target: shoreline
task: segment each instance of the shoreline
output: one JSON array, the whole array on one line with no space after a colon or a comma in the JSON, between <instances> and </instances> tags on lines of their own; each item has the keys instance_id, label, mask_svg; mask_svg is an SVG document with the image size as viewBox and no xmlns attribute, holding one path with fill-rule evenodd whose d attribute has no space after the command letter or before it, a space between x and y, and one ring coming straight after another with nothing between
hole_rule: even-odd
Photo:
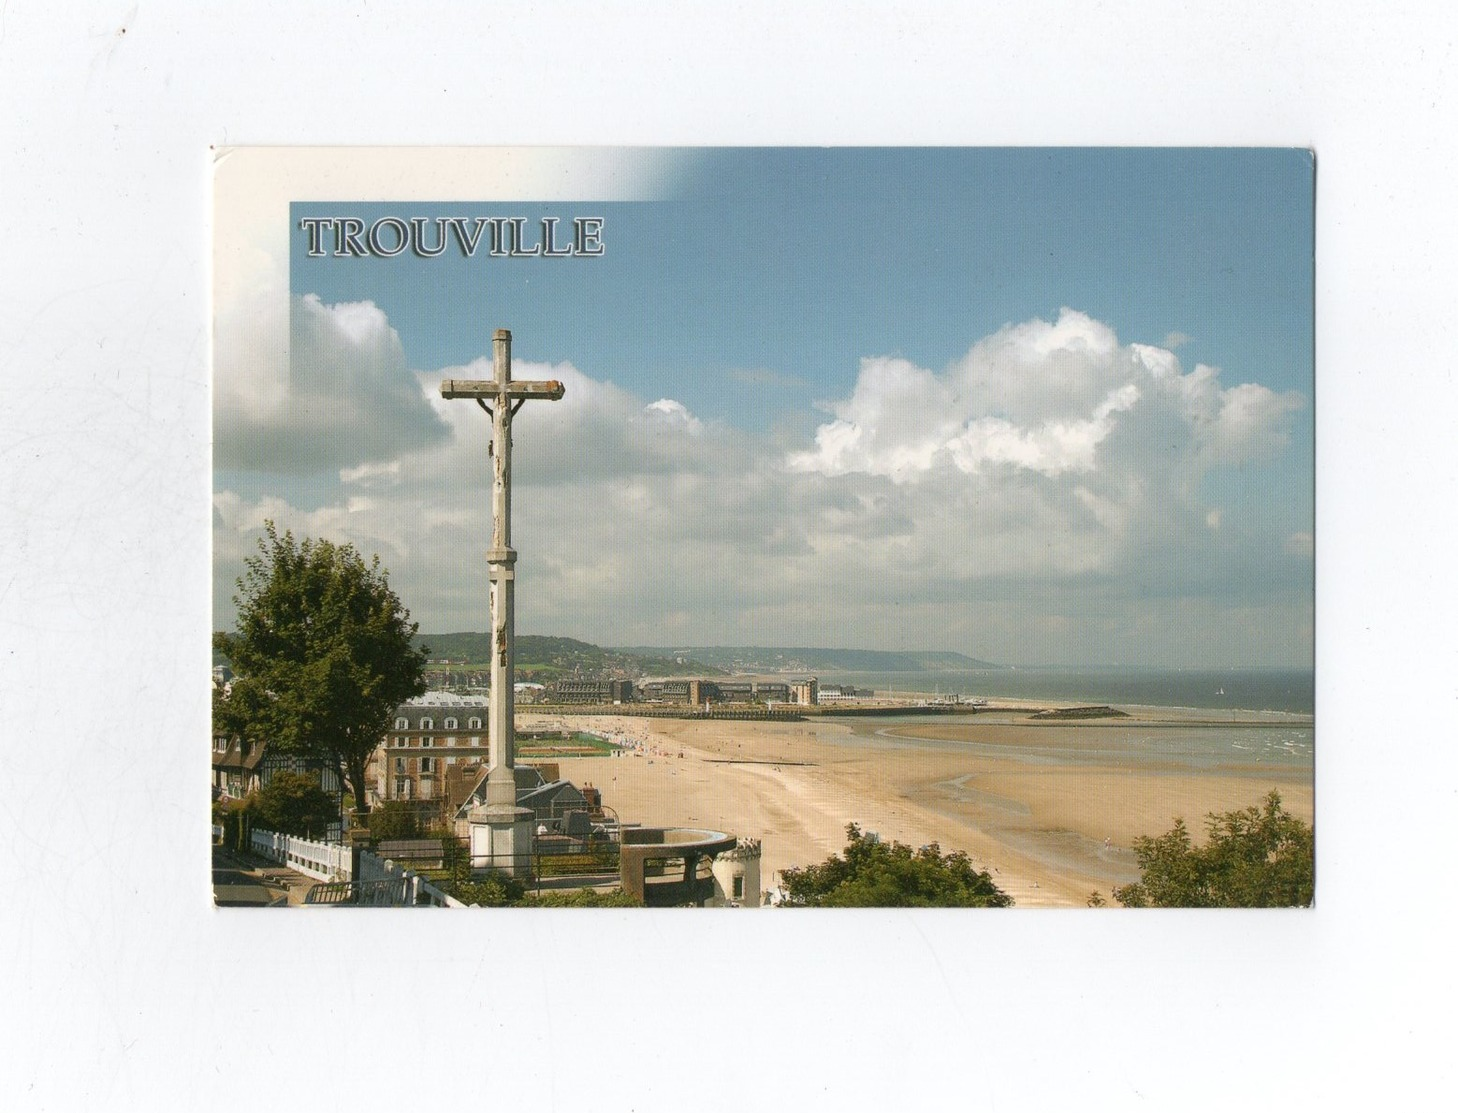
<instances>
[{"instance_id":1,"label":"shoreline","mask_svg":"<svg viewBox=\"0 0 1458 1113\"><path fill-rule=\"evenodd\" d=\"M817 863L843 850L847 823L914 847L935 842L946 852L962 850L1022 907L1082 907L1095 889L1111 902L1110 888L1138 878L1131 842L1139 835L1163 835L1181 815L1198 840L1206 813L1256 805L1275 786L1290 812L1311 821L1313 769L1302 764L1223 764L1208 769L1089 748L1102 731L1230 725L1180 716L1171 722L1131 715L1128 719L1025 721L1011 712L861 725L838 715L787 722L653 718L603 714L572 716L581 726L635 739L642 748L635 756L562 758L561 774L578 784L593 783L625 823L703 826L762 840L762 888L774 889L781 869ZM896 729L984 736L917 747L917 739L880 733ZM1043 752L1053 743L1087 754L1086 761L1050 760ZM1284 717L1234 724L1248 728L1304 726ZM518 716L524 728L543 718L523 709Z\"/></svg>"}]
</instances>

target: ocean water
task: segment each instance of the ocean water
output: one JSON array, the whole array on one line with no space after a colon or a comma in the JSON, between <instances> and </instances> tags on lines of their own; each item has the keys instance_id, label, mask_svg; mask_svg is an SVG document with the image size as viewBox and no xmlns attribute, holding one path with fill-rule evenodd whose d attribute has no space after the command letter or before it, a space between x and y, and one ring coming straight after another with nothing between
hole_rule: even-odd
<instances>
[{"instance_id":1,"label":"ocean water","mask_svg":"<svg viewBox=\"0 0 1458 1113\"><path fill-rule=\"evenodd\" d=\"M913 750L940 750L1007 758L1034 765L1124 766L1148 769L1254 773L1263 768L1294 774L1311 773L1314 768L1314 728L1306 721L1227 724L1150 722L1124 722L1023 725L1016 744L940 738L922 734L919 728L950 726L950 720L920 716L850 718L851 732L833 739L837 744ZM954 723L974 734L980 725L994 726L994 721L974 716Z\"/></svg>"},{"instance_id":2,"label":"ocean water","mask_svg":"<svg viewBox=\"0 0 1458 1113\"><path fill-rule=\"evenodd\" d=\"M956 672L890 673L851 672L819 675L820 683L847 683L876 690L877 694L892 692L917 692L993 699L999 697L1067 703L1150 706L1218 711L1262 711L1304 716L1314 715L1314 670L1278 669L1164 670L1020 668Z\"/></svg>"}]
</instances>

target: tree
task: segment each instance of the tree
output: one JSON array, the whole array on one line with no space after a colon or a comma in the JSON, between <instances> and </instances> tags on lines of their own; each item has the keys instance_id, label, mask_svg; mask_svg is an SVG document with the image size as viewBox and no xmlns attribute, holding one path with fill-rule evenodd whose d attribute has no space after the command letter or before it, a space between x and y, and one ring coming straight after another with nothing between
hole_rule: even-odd
<instances>
[{"instance_id":1,"label":"tree","mask_svg":"<svg viewBox=\"0 0 1458 1113\"><path fill-rule=\"evenodd\" d=\"M393 800L384 802L379 808L369 813L368 824L370 835L373 840L391 840L417 838L423 834L418 812L407 801Z\"/></svg>"},{"instance_id":2,"label":"tree","mask_svg":"<svg viewBox=\"0 0 1458 1113\"><path fill-rule=\"evenodd\" d=\"M782 882L786 896L782 904L792 907L1008 907L1013 900L996 887L987 871L976 871L965 853L959 851L943 856L937 843L914 850L898 841L888 844L863 834L855 823L846 827L848 843L842 856L832 856L822 864L783 871Z\"/></svg>"},{"instance_id":3,"label":"tree","mask_svg":"<svg viewBox=\"0 0 1458 1113\"><path fill-rule=\"evenodd\" d=\"M269 521L257 555L249 558L239 583L237 632L215 634L214 647L229 659L235 675L229 696L215 695L214 716L218 728L283 751L324 761L340 772L361 811L368 811L364 766L386 731L398 704L424 691L425 651L411 646L418 627L391 588L377 556L368 564L352 546L279 534Z\"/></svg>"},{"instance_id":4,"label":"tree","mask_svg":"<svg viewBox=\"0 0 1458 1113\"><path fill-rule=\"evenodd\" d=\"M1158 838L1139 837L1133 847L1141 872L1141 881L1114 889L1114 897L1125 907L1306 907L1314 900L1314 838L1312 826L1284 811L1278 791L1272 789L1261 806L1206 816L1207 842L1196 847L1182 819L1176 819L1173 829Z\"/></svg>"},{"instance_id":5,"label":"tree","mask_svg":"<svg viewBox=\"0 0 1458 1113\"><path fill-rule=\"evenodd\" d=\"M322 835L329 824L337 818L338 810L335 798L322 789L317 778L304 773L281 771L274 774L267 785L253 799L252 813L258 825L281 834L309 837Z\"/></svg>"}]
</instances>

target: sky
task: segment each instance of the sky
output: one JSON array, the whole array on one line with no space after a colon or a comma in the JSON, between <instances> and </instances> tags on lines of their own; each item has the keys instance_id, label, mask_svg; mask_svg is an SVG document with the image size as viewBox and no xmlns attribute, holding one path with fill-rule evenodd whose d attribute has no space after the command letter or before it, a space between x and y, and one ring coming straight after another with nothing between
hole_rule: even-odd
<instances>
[{"instance_id":1,"label":"sky","mask_svg":"<svg viewBox=\"0 0 1458 1113\"><path fill-rule=\"evenodd\" d=\"M485 629L490 423L475 405L438 397L442 377L488 377L492 330L513 331L515 377L562 379L562 402L529 402L516 417L513 540L518 551L517 630L616 645L799 645L948 650L1017 665L1309 666L1313 647L1313 161L1306 150L930 149L505 150L477 191L445 178L434 201L427 158L396 152L397 177L362 189L328 185L270 215L253 252L215 281L214 552L216 628L232 624L234 582L266 521L379 554L411 615L427 633ZM601 219L602 254L548 259L471 255L341 257L328 239L313 257L304 220L449 218ZM219 193L218 224L245 224Z\"/></svg>"}]
</instances>

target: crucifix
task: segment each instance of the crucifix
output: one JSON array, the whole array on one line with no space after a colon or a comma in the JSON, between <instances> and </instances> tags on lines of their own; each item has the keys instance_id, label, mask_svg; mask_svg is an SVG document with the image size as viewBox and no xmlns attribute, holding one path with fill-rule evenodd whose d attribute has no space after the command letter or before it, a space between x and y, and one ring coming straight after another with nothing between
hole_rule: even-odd
<instances>
[{"instance_id":1,"label":"crucifix","mask_svg":"<svg viewBox=\"0 0 1458 1113\"><path fill-rule=\"evenodd\" d=\"M566 392L559 381L514 381L511 377L511 332L498 328L493 337L493 378L489 380L446 379L440 384L443 399L473 398L492 418L491 452L493 467L491 544L488 555L491 637L490 691L488 713L489 766L486 787L486 818L492 829L510 827L490 836L489 864L495 864L504 852L512 856L519 870L523 853L530 853L530 813L517 808L514 768L514 588L516 553L511 547L510 527L511 435L512 418L527 399L560 400ZM526 838L525 852L520 843L523 826Z\"/></svg>"}]
</instances>

